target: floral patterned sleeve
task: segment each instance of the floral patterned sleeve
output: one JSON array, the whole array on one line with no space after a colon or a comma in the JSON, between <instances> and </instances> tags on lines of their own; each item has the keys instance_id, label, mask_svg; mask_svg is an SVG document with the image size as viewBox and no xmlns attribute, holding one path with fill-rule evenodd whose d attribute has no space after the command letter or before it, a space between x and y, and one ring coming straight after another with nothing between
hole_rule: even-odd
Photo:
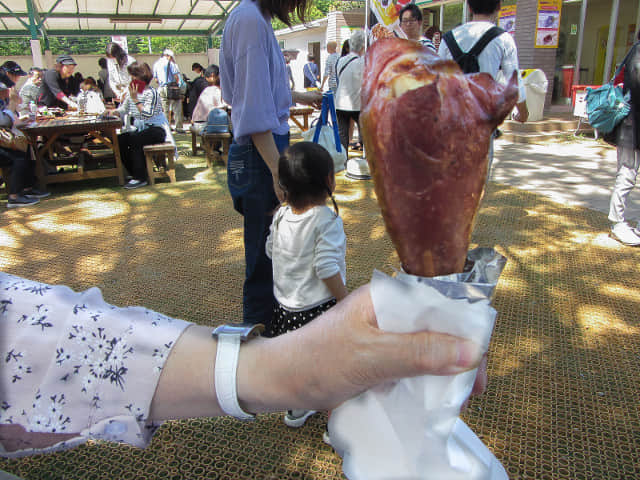
<instances>
[{"instance_id":1,"label":"floral patterned sleeve","mask_svg":"<svg viewBox=\"0 0 640 480\"><path fill-rule=\"evenodd\" d=\"M91 438L122 442L141 447L146 446L159 425L148 422L150 406L163 366L175 342L189 324L140 307L119 308L105 303L99 289L92 288L84 292L75 292L64 286L52 286L27 280L0 272L0 424L19 424L27 431L78 435L42 449L27 449L7 453L0 442L0 456L17 456L46 452L73 447Z\"/></svg>"}]
</instances>

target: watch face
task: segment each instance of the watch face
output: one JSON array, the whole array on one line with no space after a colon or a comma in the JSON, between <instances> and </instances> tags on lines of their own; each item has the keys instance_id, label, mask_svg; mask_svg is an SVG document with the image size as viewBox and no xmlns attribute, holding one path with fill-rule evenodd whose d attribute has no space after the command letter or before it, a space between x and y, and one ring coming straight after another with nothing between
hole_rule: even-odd
<instances>
[{"instance_id":1,"label":"watch face","mask_svg":"<svg viewBox=\"0 0 640 480\"><path fill-rule=\"evenodd\" d=\"M243 342L249 339L260 335L265 329L264 324L250 324L242 323L240 324L229 324L221 325L215 328L212 333L213 336L223 335L236 335L240 337Z\"/></svg>"}]
</instances>

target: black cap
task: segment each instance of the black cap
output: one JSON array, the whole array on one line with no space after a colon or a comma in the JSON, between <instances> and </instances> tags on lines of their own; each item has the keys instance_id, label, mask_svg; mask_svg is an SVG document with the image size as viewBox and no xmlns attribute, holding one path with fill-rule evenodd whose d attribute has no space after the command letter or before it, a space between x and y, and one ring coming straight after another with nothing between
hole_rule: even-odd
<instances>
[{"instance_id":1,"label":"black cap","mask_svg":"<svg viewBox=\"0 0 640 480\"><path fill-rule=\"evenodd\" d=\"M69 55L64 54L64 55L57 56L56 63L63 65L77 65L77 64L73 58Z\"/></svg>"},{"instance_id":2,"label":"black cap","mask_svg":"<svg viewBox=\"0 0 640 480\"><path fill-rule=\"evenodd\" d=\"M21 68L19 64L14 61L6 61L2 66L3 69L7 72L16 75L20 76L24 76L28 74Z\"/></svg>"}]
</instances>

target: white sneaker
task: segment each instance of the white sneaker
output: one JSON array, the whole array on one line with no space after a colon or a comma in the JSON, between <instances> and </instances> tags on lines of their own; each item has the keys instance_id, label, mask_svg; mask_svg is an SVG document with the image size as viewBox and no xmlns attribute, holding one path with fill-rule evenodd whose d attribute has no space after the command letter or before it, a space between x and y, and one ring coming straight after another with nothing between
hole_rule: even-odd
<instances>
[{"instance_id":1,"label":"white sneaker","mask_svg":"<svg viewBox=\"0 0 640 480\"><path fill-rule=\"evenodd\" d=\"M147 181L132 179L131 178L124 186L125 189L134 189L142 187L148 185Z\"/></svg>"},{"instance_id":2,"label":"white sneaker","mask_svg":"<svg viewBox=\"0 0 640 480\"><path fill-rule=\"evenodd\" d=\"M288 426L293 428L297 428L303 426L307 419L311 416L317 412L313 410L289 410L284 417L284 423Z\"/></svg>"},{"instance_id":3,"label":"white sneaker","mask_svg":"<svg viewBox=\"0 0 640 480\"><path fill-rule=\"evenodd\" d=\"M611 234L612 238L616 239L621 243L628 246L640 246L640 235L638 235L635 229L630 226L625 222L621 222L614 224L611 230Z\"/></svg>"}]
</instances>

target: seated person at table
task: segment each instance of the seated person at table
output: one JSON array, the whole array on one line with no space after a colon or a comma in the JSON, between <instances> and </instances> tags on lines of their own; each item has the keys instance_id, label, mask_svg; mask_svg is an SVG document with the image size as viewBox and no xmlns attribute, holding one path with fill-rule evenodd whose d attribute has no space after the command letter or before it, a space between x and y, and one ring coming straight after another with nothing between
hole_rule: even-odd
<instances>
[{"instance_id":1,"label":"seated person at table","mask_svg":"<svg viewBox=\"0 0 640 480\"><path fill-rule=\"evenodd\" d=\"M11 208L31 205L39 203L39 199L49 196L49 192L41 192L32 187L35 182L34 163L31 159L28 150L25 151L8 147L0 142L0 167L11 169L10 175L7 181L9 190L7 207ZM4 84L0 82L0 128L10 131L14 125L15 117L15 110L18 106L15 98L9 100L9 88Z\"/></svg>"},{"instance_id":2,"label":"seated person at table","mask_svg":"<svg viewBox=\"0 0 640 480\"><path fill-rule=\"evenodd\" d=\"M28 112L31 102L33 102L37 104L42 78L43 69L36 67L32 67L29 71L29 77L20 90L21 105L20 106L20 112Z\"/></svg>"},{"instance_id":3,"label":"seated person at table","mask_svg":"<svg viewBox=\"0 0 640 480\"><path fill-rule=\"evenodd\" d=\"M79 109L77 103L70 99L67 92L69 92L69 81L73 74L76 64L75 60L70 55L61 55L56 59L56 63L53 69L49 69L44 72L38 100L38 105L44 105L48 107L58 107L66 110L68 109L75 110Z\"/></svg>"},{"instance_id":4,"label":"seated person at table","mask_svg":"<svg viewBox=\"0 0 640 480\"><path fill-rule=\"evenodd\" d=\"M134 131L128 131L118 136L119 146L122 161L132 178L123 188L132 189L146 186L148 182L146 164L143 146L162 143L167 139L173 143L167 119L163 111L162 102L157 90L149 85L153 77L151 69L147 63L135 62L127 67L131 80L129 88L129 94L117 110L109 111L125 119L133 120Z\"/></svg>"},{"instance_id":5,"label":"seated person at table","mask_svg":"<svg viewBox=\"0 0 640 480\"><path fill-rule=\"evenodd\" d=\"M206 125L207 117L212 109L224 107L225 103L222 99L220 86L219 69L217 65L211 64L205 71L205 78L209 86L203 90L192 113L192 125L191 130L198 135L202 133Z\"/></svg>"},{"instance_id":6,"label":"seated person at table","mask_svg":"<svg viewBox=\"0 0 640 480\"><path fill-rule=\"evenodd\" d=\"M89 114L101 114L105 112L105 107L101 92L94 78L92 77L87 77L80 85L81 90L78 96L78 103L82 112Z\"/></svg>"}]
</instances>

